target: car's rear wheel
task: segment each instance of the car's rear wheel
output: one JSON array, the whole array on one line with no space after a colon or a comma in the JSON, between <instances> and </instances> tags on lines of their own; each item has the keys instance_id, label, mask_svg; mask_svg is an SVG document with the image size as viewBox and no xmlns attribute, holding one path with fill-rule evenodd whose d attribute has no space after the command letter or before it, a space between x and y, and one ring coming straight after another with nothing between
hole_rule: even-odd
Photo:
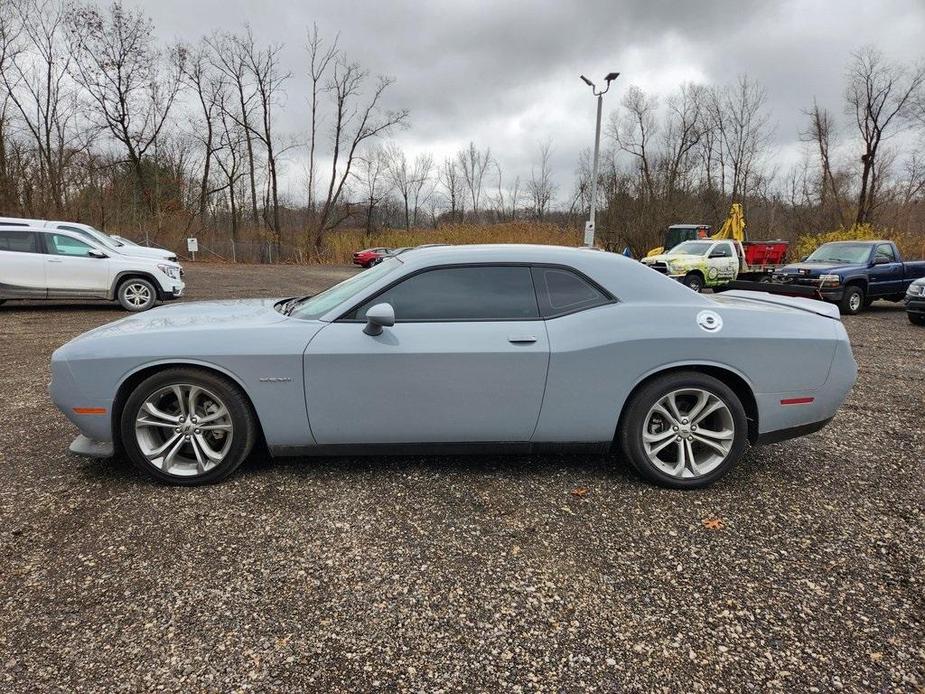
<instances>
[{"instance_id":1,"label":"car's rear wheel","mask_svg":"<svg viewBox=\"0 0 925 694\"><path fill-rule=\"evenodd\" d=\"M214 483L227 477L242 463L252 449L256 436L256 423L249 402L237 386L223 377L199 369L175 368L156 373L139 384L129 396L121 413L120 430L123 448L136 467L159 481L186 486Z\"/></svg>"},{"instance_id":2,"label":"car's rear wheel","mask_svg":"<svg viewBox=\"0 0 925 694\"><path fill-rule=\"evenodd\" d=\"M845 289L839 305L840 313L848 315L856 315L864 308L865 302L865 294L862 288L857 286L850 286Z\"/></svg>"},{"instance_id":3,"label":"car's rear wheel","mask_svg":"<svg viewBox=\"0 0 925 694\"><path fill-rule=\"evenodd\" d=\"M925 325L925 314L907 313L908 319L912 324L920 326Z\"/></svg>"},{"instance_id":4,"label":"car's rear wheel","mask_svg":"<svg viewBox=\"0 0 925 694\"><path fill-rule=\"evenodd\" d=\"M678 372L656 378L637 392L624 410L618 434L624 454L640 474L661 485L676 488L697 488L707 486L723 476L744 453L747 440L747 418L741 402L732 389L714 377L696 372Z\"/></svg>"},{"instance_id":5,"label":"car's rear wheel","mask_svg":"<svg viewBox=\"0 0 925 694\"><path fill-rule=\"evenodd\" d=\"M682 281L684 285L696 292L701 292L704 286L704 280L702 274L695 272L691 272L684 277Z\"/></svg>"},{"instance_id":6,"label":"car's rear wheel","mask_svg":"<svg viewBox=\"0 0 925 694\"><path fill-rule=\"evenodd\" d=\"M130 278L121 283L117 291L117 297L120 304L124 309L134 312L139 312L147 310L153 307L157 300L157 294L154 285L148 280L141 278Z\"/></svg>"}]
</instances>

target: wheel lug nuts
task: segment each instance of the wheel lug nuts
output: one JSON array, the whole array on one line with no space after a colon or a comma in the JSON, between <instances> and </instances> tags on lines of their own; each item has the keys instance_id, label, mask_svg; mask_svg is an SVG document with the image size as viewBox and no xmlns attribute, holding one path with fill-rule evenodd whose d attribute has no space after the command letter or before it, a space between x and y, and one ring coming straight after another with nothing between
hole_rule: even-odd
<instances>
[{"instance_id":1,"label":"wheel lug nuts","mask_svg":"<svg viewBox=\"0 0 925 694\"><path fill-rule=\"evenodd\" d=\"M200 429L196 429L195 432L196 434L200 434L201 432L201 430Z\"/></svg>"},{"instance_id":2,"label":"wheel lug nuts","mask_svg":"<svg viewBox=\"0 0 925 694\"><path fill-rule=\"evenodd\" d=\"M180 433L182 431L181 427L176 427L175 431L178 433Z\"/></svg>"},{"instance_id":3,"label":"wheel lug nuts","mask_svg":"<svg viewBox=\"0 0 925 694\"><path fill-rule=\"evenodd\" d=\"M688 424L688 419L684 418L686 419L682 419L681 422L683 424Z\"/></svg>"},{"instance_id":4,"label":"wheel lug nuts","mask_svg":"<svg viewBox=\"0 0 925 694\"><path fill-rule=\"evenodd\" d=\"M676 441L680 442L682 439L682 437L681 436L677 436L676 439Z\"/></svg>"},{"instance_id":5,"label":"wheel lug nuts","mask_svg":"<svg viewBox=\"0 0 925 694\"><path fill-rule=\"evenodd\" d=\"M190 440L191 437L188 435L184 436L185 440Z\"/></svg>"},{"instance_id":6,"label":"wheel lug nuts","mask_svg":"<svg viewBox=\"0 0 925 694\"><path fill-rule=\"evenodd\" d=\"M679 427L678 426L674 426L673 429L675 431L679 431Z\"/></svg>"}]
</instances>

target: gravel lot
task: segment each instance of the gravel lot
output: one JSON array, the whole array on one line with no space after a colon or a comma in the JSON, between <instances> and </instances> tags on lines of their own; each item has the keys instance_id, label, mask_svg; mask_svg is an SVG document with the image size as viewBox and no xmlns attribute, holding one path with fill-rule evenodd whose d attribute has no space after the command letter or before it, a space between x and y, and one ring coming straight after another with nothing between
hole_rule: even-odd
<instances>
[{"instance_id":1,"label":"gravel lot","mask_svg":"<svg viewBox=\"0 0 925 694\"><path fill-rule=\"evenodd\" d=\"M158 486L121 461L82 461L65 453L76 432L45 394L50 353L70 337L125 314L111 305L19 305L0 306L3 412L0 425L0 683L2 691L458 690L729 691L925 691L925 329L911 327L900 308L886 303L846 322L860 366L860 381L831 426L812 437L749 451L745 463L714 488L698 492L665 491L645 484L618 460L600 457L325 459L251 460L227 483L198 490ZM189 298L285 295L315 291L348 274L348 268L220 266L188 266Z\"/></svg>"}]
</instances>

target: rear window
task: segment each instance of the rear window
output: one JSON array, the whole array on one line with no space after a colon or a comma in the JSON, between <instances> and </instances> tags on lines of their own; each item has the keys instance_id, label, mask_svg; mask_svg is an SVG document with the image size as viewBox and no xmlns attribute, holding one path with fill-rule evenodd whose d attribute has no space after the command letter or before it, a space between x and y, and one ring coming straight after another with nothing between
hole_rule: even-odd
<instances>
[{"instance_id":1,"label":"rear window","mask_svg":"<svg viewBox=\"0 0 925 694\"><path fill-rule=\"evenodd\" d=\"M534 282L542 317L552 317L610 303L611 299L598 288L574 272L561 268L534 267L533 272Z\"/></svg>"},{"instance_id":2,"label":"rear window","mask_svg":"<svg viewBox=\"0 0 925 694\"><path fill-rule=\"evenodd\" d=\"M0 232L0 251L18 252L27 253L39 253L37 236L34 232L4 230Z\"/></svg>"}]
</instances>

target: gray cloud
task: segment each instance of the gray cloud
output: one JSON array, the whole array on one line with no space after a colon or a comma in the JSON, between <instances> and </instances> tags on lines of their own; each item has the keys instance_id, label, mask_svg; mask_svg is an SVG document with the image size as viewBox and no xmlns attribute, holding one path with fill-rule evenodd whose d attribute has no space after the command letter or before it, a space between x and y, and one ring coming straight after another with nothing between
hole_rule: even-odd
<instances>
[{"instance_id":1,"label":"gray cloud","mask_svg":"<svg viewBox=\"0 0 925 694\"><path fill-rule=\"evenodd\" d=\"M391 75L398 79L389 96L389 106L410 108L412 127L396 138L411 151L434 151L438 157L470 141L493 148L507 175L527 177L539 141L552 140L556 177L564 193L569 188L578 153L592 143L594 104L588 89L576 78L580 72L596 78L613 69L623 73L604 103L608 111L616 108L621 94L631 83L657 94L669 93L685 80L723 84L746 72L765 86L775 130L776 161L787 165L797 151L803 110L816 98L840 114L844 67L852 51L869 42L879 46L892 58L911 61L925 57L920 37L925 36L925 4L918 0L792 0L788 2L733 0L697 2L646 0L439 2L328 0L312 3L199 0L162 0L139 3L152 17L162 38L192 41L215 29L236 30L247 21L260 41L285 43L285 68L293 73L286 104L280 115L280 129L302 140L307 118L304 41L306 30L314 21L329 36L339 31L342 48L372 72ZM294 154L287 175L294 186L300 169Z\"/></svg>"}]
</instances>

